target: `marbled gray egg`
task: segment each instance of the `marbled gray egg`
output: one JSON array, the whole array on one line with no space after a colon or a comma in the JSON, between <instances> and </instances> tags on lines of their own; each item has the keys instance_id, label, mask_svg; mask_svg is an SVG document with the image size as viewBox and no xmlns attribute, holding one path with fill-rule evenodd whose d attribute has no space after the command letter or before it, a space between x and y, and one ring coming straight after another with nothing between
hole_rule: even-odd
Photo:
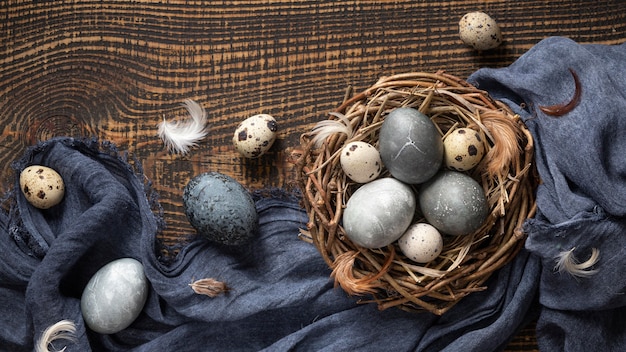
<instances>
[{"instance_id":1,"label":"marbled gray egg","mask_svg":"<svg viewBox=\"0 0 626 352\"><path fill-rule=\"evenodd\" d=\"M143 266L140 262L132 258L122 258L111 262L99 269L90 280L82 293L81 302L81 311L86 324L91 330L101 334L113 334L121 331L129 326L140 314L145 304L148 294L148 281L144 273Z\"/></svg>"},{"instance_id":2,"label":"marbled gray egg","mask_svg":"<svg viewBox=\"0 0 626 352\"><path fill-rule=\"evenodd\" d=\"M415 213L416 199L411 187L393 178L381 178L365 184L356 190L349 199L343 214L343 227L347 235L354 243L367 248L378 248L383 247L397 240L406 230L410 225Z\"/></svg>"},{"instance_id":3,"label":"marbled gray egg","mask_svg":"<svg viewBox=\"0 0 626 352\"><path fill-rule=\"evenodd\" d=\"M446 170L439 173L421 186L419 194L419 204L424 216L429 223L443 233L451 235L464 235L476 231L484 222L489 214L489 209L486 197L480 184L468 175L460 172Z\"/></svg>"},{"instance_id":4,"label":"marbled gray egg","mask_svg":"<svg viewBox=\"0 0 626 352\"><path fill-rule=\"evenodd\" d=\"M419 184L425 182L437 173L443 161L443 143L438 130L430 118L413 108L405 107L395 109L388 114L381 127L379 137L379 149L381 158L384 164L393 176L399 180L409 184Z\"/></svg>"},{"instance_id":5,"label":"marbled gray egg","mask_svg":"<svg viewBox=\"0 0 626 352\"><path fill-rule=\"evenodd\" d=\"M241 245L251 240L255 234L258 226L258 216L254 202L249 192L239 183L231 177L217 172L208 172L199 175L190 180L184 189L183 196L184 210L191 225L197 230L199 234L214 242L229 245Z\"/></svg>"}]
</instances>

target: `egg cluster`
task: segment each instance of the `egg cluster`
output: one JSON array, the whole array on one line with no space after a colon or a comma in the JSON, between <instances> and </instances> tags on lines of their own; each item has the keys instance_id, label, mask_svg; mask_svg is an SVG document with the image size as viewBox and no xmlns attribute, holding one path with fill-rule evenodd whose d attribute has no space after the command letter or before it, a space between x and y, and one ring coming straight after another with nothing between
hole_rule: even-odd
<instances>
[{"instance_id":1,"label":"egg cluster","mask_svg":"<svg viewBox=\"0 0 626 352\"><path fill-rule=\"evenodd\" d=\"M485 154L485 142L481 132L467 127L453 127L443 135L440 129L428 116L411 107L401 107L393 110L387 114L380 128L377 147L361 141L349 141L342 149L340 159L343 171L358 187L347 201L342 218L342 224L347 236L356 244L366 248L380 248L395 243L406 257L418 263L427 263L438 257L443 250L444 236L459 236L472 233L481 227L489 215L489 207L482 186L466 172L477 166Z\"/></svg>"}]
</instances>

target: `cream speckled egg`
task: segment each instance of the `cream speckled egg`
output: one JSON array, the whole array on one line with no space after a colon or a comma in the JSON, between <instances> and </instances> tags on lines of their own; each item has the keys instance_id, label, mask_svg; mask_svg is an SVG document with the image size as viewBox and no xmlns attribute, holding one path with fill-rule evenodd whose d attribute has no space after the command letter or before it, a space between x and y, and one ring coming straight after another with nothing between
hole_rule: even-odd
<instances>
[{"instance_id":1,"label":"cream speckled egg","mask_svg":"<svg viewBox=\"0 0 626 352\"><path fill-rule=\"evenodd\" d=\"M259 114L248 118L239 124L234 134L232 141L237 151L243 156L247 158L255 158L259 157L265 153L270 149L276 138L278 127L275 118L267 114Z\"/></svg>"},{"instance_id":2,"label":"cream speckled egg","mask_svg":"<svg viewBox=\"0 0 626 352\"><path fill-rule=\"evenodd\" d=\"M486 13L477 11L478 12L471 12L464 15L459 22L459 34L462 41L466 44L477 50L486 50L494 48L501 44L502 40L501 30L495 20Z\"/></svg>"},{"instance_id":3,"label":"cream speckled egg","mask_svg":"<svg viewBox=\"0 0 626 352\"><path fill-rule=\"evenodd\" d=\"M427 263L437 258L443 249L443 238L437 229L431 225L426 223L416 223L411 225L398 241L398 244L403 254L410 259L418 263Z\"/></svg>"},{"instance_id":4,"label":"cream speckled egg","mask_svg":"<svg viewBox=\"0 0 626 352\"><path fill-rule=\"evenodd\" d=\"M485 148L479 132L469 128L458 128L447 135L443 141L444 147L444 164L447 168L459 171L466 171L475 167L482 159L485 153Z\"/></svg>"},{"instance_id":5,"label":"cream speckled egg","mask_svg":"<svg viewBox=\"0 0 626 352\"><path fill-rule=\"evenodd\" d=\"M374 180L380 175L382 168L382 162L378 150L370 144L360 141L356 141L347 144L342 150L340 158L340 163L344 172L349 178L358 183L366 183Z\"/></svg>"},{"instance_id":6,"label":"cream speckled egg","mask_svg":"<svg viewBox=\"0 0 626 352\"><path fill-rule=\"evenodd\" d=\"M28 202L37 208L42 209L48 209L60 203L64 196L65 191L63 179L56 171L49 167L38 165L33 165L26 168L21 172L19 181L21 190Z\"/></svg>"}]
</instances>

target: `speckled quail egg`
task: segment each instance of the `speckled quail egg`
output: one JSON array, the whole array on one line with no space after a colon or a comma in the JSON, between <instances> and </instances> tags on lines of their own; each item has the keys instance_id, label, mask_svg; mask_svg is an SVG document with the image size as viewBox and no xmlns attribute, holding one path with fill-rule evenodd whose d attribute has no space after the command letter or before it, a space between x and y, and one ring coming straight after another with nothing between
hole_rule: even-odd
<instances>
[{"instance_id":1,"label":"speckled quail egg","mask_svg":"<svg viewBox=\"0 0 626 352\"><path fill-rule=\"evenodd\" d=\"M374 180L380 175L382 168L382 163L379 152L375 147L368 143L360 141L355 141L347 144L342 150L340 157L340 163L343 171L349 178L358 183L366 183Z\"/></svg>"},{"instance_id":2,"label":"speckled quail egg","mask_svg":"<svg viewBox=\"0 0 626 352\"><path fill-rule=\"evenodd\" d=\"M443 249L443 238L437 229L433 226L427 223L416 223L411 225L398 241L398 244L403 254L411 260L420 263L427 263L437 258Z\"/></svg>"},{"instance_id":3,"label":"speckled quail egg","mask_svg":"<svg viewBox=\"0 0 626 352\"><path fill-rule=\"evenodd\" d=\"M60 203L64 197L65 191L64 183L62 177L53 169L45 166L37 165L33 165L26 168L21 172L19 181L21 190L28 202L38 209L48 209Z\"/></svg>"},{"instance_id":4,"label":"speckled quail egg","mask_svg":"<svg viewBox=\"0 0 626 352\"><path fill-rule=\"evenodd\" d=\"M485 148L480 133L470 128L457 128L446 136L443 142L444 146L444 164L447 168L459 171L466 171L475 167L482 159L485 153Z\"/></svg>"},{"instance_id":5,"label":"speckled quail egg","mask_svg":"<svg viewBox=\"0 0 626 352\"><path fill-rule=\"evenodd\" d=\"M237 151L243 156L247 158L257 158L266 153L271 147L275 141L278 128L278 124L273 116L266 114L259 114L248 118L241 122L235 131L232 141Z\"/></svg>"},{"instance_id":6,"label":"speckled quail egg","mask_svg":"<svg viewBox=\"0 0 626 352\"><path fill-rule=\"evenodd\" d=\"M502 43L502 36L500 28L494 19L484 12L477 11L465 14L459 22L459 34L462 41L466 44L477 50L484 50L493 49Z\"/></svg>"}]
</instances>

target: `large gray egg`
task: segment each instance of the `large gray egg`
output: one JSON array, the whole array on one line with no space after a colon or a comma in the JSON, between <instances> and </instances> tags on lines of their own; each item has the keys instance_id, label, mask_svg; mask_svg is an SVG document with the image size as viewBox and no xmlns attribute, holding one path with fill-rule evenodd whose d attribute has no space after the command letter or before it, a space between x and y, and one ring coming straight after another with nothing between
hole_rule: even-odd
<instances>
[{"instance_id":1,"label":"large gray egg","mask_svg":"<svg viewBox=\"0 0 626 352\"><path fill-rule=\"evenodd\" d=\"M148 294L148 281L144 274L143 265L137 260L130 258L122 258L109 263L96 272L90 280L84 290L81 299L81 311L86 324L91 330L101 334L114 334L128 327L140 314L145 304Z\"/></svg>"},{"instance_id":2,"label":"large gray egg","mask_svg":"<svg viewBox=\"0 0 626 352\"><path fill-rule=\"evenodd\" d=\"M199 175L190 180L183 191L184 210L191 225L197 230L199 234L214 242L229 245L241 245L251 240L256 232L258 225L258 216L254 202L249 192L239 183L229 176L216 172L208 172Z\"/></svg>"},{"instance_id":3,"label":"large gray egg","mask_svg":"<svg viewBox=\"0 0 626 352\"><path fill-rule=\"evenodd\" d=\"M343 227L347 235L354 243L367 248L378 248L386 246L401 237L411 223L415 212L416 204L416 199L411 187L393 178L381 178L373 181L362 186L354 192L347 202L343 215Z\"/></svg>"},{"instance_id":4,"label":"large gray egg","mask_svg":"<svg viewBox=\"0 0 626 352\"><path fill-rule=\"evenodd\" d=\"M443 233L451 235L463 235L471 233L478 229L485 221L489 213L488 203L483 190L479 183L469 176L461 172L445 170L441 172L421 186L419 194L419 204L424 216L429 223Z\"/></svg>"},{"instance_id":5,"label":"large gray egg","mask_svg":"<svg viewBox=\"0 0 626 352\"><path fill-rule=\"evenodd\" d=\"M379 150L383 163L395 178L409 184L419 184L425 182L437 173L443 161L443 143L438 130L429 117L415 109L407 107L395 109L386 117L381 127L379 137Z\"/></svg>"}]
</instances>

